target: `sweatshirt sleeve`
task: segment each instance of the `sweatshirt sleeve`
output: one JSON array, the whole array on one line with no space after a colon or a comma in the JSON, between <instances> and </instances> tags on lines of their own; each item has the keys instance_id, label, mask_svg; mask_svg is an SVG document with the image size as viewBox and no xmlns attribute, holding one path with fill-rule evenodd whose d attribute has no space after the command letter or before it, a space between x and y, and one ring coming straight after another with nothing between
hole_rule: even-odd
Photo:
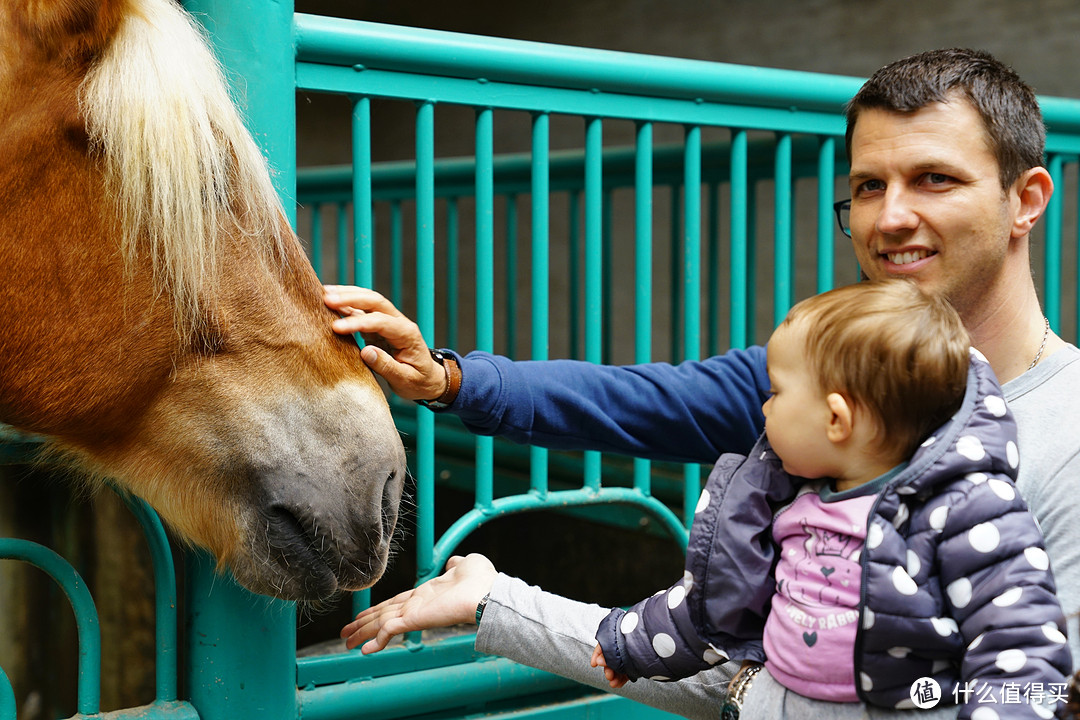
<instances>
[{"instance_id":1,"label":"sweatshirt sleeve","mask_svg":"<svg viewBox=\"0 0 1080 720\"><path fill-rule=\"evenodd\" d=\"M596 450L666 461L712 463L723 452L747 453L764 426L761 404L769 397L764 347L753 347L698 361L689 361L676 365L657 363L627 366L610 366L570 360L519 361L475 351L460 359L463 387L448 411L458 416L469 430L477 434L502 436L516 442L563 450Z\"/></svg>"},{"instance_id":2,"label":"sweatshirt sleeve","mask_svg":"<svg viewBox=\"0 0 1080 720\"><path fill-rule=\"evenodd\" d=\"M966 648L961 667L961 684L956 693L961 706L960 718L976 717L985 697L1004 698L1009 687L1043 687L1047 693L1043 700L1052 703L1053 687L1063 687L1071 670L1071 658L1065 635L1065 619L1057 598L1049 561L1038 527L1012 482L1003 477L973 475L966 492L953 495L946 509L938 511L945 516L938 553L942 584L949 608L959 627ZM1010 710L1009 717L1048 717L1035 697L1001 707Z\"/></svg>"}]
</instances>

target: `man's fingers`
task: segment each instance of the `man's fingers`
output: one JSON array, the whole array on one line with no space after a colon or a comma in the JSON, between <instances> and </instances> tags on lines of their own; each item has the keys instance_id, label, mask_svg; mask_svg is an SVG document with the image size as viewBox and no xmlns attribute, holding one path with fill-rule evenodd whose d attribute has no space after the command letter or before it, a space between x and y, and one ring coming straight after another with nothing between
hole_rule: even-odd
<instances>
[{"instance_id":1,"label":"man's fingers","mask_svg":"<svg viewBox=\"0 0 1080 720\"><path fill-rule=\"evenodd\" d=\"M396 317L403 315L391 302L378 292L365 288L350 286L324 286L324 302L330 307L341 312L346 312L351 309L366 312L377 312Z\"/></svg>"}]
</instances>

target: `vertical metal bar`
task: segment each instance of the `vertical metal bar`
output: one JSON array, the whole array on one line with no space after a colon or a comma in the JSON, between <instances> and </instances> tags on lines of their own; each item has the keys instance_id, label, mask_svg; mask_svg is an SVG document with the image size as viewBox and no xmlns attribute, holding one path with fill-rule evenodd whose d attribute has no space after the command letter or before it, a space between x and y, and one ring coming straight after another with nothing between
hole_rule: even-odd
<instances>
[{"instance_id":1,"label":"vertical metal bar","mask_svg":"<svg viewBox=\"0 0 1080 720\"><path fill-rule=\"evenodd\" d=\"M511 358L516 357L517 349L517 305L518 295L517 290L518 244L518 229L517 196L513 193L505 195L506 207L506 266L504 282L506 297L505 307L506 313L505 354Z\"/></svg>"},{"instance_id":2,"label":"vertical metal bar","mask_svg":"<svg viewBox=\"0 0 1080 720\"><path fill-rule=\"evenodd\" d=\"M602 171L602 121L598 118L590 118L586 120L585 217L585 361L599 363L602 358L602 267L603 263L602 250L602 192L603 188ZM585 487L599 489L601 481L601 458L599 452L587 451L584 457Z\"/></svg>"},{"instance_id":3,"label":"vertical metal bar","mask_svg":"<svg viewBox=\"0 0 1080 720\"><path fill-rule=\"evenodd\" d=\"M354 100L352 115L352 160L354 247L354 276L355 284L370 288L374 286L373 212L371 176L371 135L370 98L361 96Z\"/></svg>"},{"instance_id":4,"label":"vertical metal bar","mask_svg":"<svg viewBox=\"0 0 1080 720\"><path fill-rule=\"evenodd\" d=\"M817 212L817 280L816 289L819 294L832 288L834 283L833 240L837 232L833 212L835 177L835 137L823 137L820 142L818 159Z\"/></svg>"},{"instance_id":5,"label":"vertical metal bar","mask_svg":"<svg viewBox=\"0 0 1080 720\"><path fill-rule=\"evenodd\" d=\"M452 348L458 347L460 324L460 301L461 285L459 276L460 260L459 198L453 196L447 200L447 239L446 246L447 260L446 264L447 270L445 278L446 290L446 305L448 321L447 327L446 346Z\"/></svg>"},{"instance_id":6,"label":"vertical metal bar","mask_svg":"<svg viewBox=\"0 0 1080 720\"><path fill-rule=\"evenodd\" d=\"M688 360L700 360L701 335L701 128L697 126L687 127L684 150L684 226L685 230L683 246L684 334L683 357ZM688 528L692 522L696 504L700 491L700 467L696 464L686 464L684 468L684 523Z\"/></svg>"},{"instance_id":7,"label":"vertical metal bar","mask_svg":"<svg viewBox=\"0 0 1080 720\"><path fill-rule=\"evenodd\" d=\"M773 324L778 325L783 319L792 303L794 265L792 237L792 196L793 192L792 177L792 139L790 134L785 133L778 136L776 149L774 171L774 263Z\"/></svg>"},{"instance_id":8,"label":"vertical metal bar","mask_svg":"<svg viewBox=\"0 0 1080 720\"><path fill-rule=\"evenodd\" d=\"M731 348L744 348L747 343L747 320L746 313L748 290L748 145L746 130L733 130L731 142L731 221L731 251L730 324Z\"/></svg>"},{"instance_id":9,"label":"vertical metal bar","mask_svg":"<svg viewBox=\"0 0 1080 720\"><path fill-rule=\"evenodd\" d=\"M477 349L492 352L494 348L494 189L493 112L490 107L477 110L475 131L476 153L475 179L476 211L476 299ZM493 439L489 436L477 436L475 456L476 466L476 508L481 509L490 507L493 500Z\"/></svg>"},{"instance_id":10,"label":"vertical metal bar","mask_svg":"<svg viewBox=\"0 0 1080 720\"><path fill-rule=\"evenodd\" d=\"M1061 314L1062 241L1063 229L1063 193L1052 194L1046 211L1045 226L1044 287L1044 301L1045 315L1054 329L1060 328ZM1055 187L1064 187L1063 157L1059 154L1054 154L1049 158L1048 169Z\"/></svg>"},{"instance_id":11,"label":"vertical metal bar","mask_svg":"<svg viewBox=\"0 0 1080 720\"><path fill-rule=\"evenodd\" d=\"M532 234L531 275L532 292L531 315L531 355L533 360L547 360L549 354L550 256L549 199L550 187L550 116L546 113L539 113L533 116L532 129L531 197ZM548 449L531 446L530 451L530 488L543 498L548 490Z\"/></svg>"},{"instance_id":12,"label":"vertical metal bar","mask_svg":"<svg viewBox=\"0 0 1080 720\"><path fill-rule=\"evenodd\" d=\"M323 271L322 220L321 213L322 207L321 203L316 202L311 204L311 236L310 240L311 254L311 261L313 268L320 279L324 279Z\"/></svg>"},{"instance_id":13,"label":"vertical metal bar","mask_svg":"<svg viewBox=\"0 0 1080 720\"><path fill-rule=\"evenodd\" d=\"M434 105L430 102L420 102L417 107L416 124L416 236L417 324L429 346L435 346L434 329L435 276L434 271ZM434 415L428 408L417 407L416 470L417 496L417 560L419 577L433 573L434 523Z\"/></svg>"},{"instance_id":14,"label":"vertical metal bar","mask_svg":"<svg viewBox=\"0 0 1080 720\"><path fill-rule=\"evenodd\" d=\"M647 121L637 125L635 155L635 300L634 363L646 363L651 361L652 353L653 262L652 234L653 202L653 125ZM633 486L645 495L651 494L651 462L642 458L635 458L633 465Z\"/></svg>"}]
</instances>

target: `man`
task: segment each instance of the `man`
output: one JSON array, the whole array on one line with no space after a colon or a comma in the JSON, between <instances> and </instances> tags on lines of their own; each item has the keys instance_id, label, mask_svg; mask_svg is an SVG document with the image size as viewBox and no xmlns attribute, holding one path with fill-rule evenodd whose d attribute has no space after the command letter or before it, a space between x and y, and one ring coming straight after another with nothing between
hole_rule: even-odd
<instances>
[{"instance_id":1,"label":"man","mask_svg":"<svg viewBox=\"0 0 1080 720\"><path fill-rule=\"evenodd\" d=\"M1076 615L1080 608L1080 531L1071 515L1080 475L1080 434L1069 430L1080 384L1080 351L1051 332L1040 306L1030 270L1030 232L1046 207L1054 187L1042 159L1045 132L1034 94L1012 71L986 54L964 50L926 52L879 69L849 104L847 142L850 161L850 232L856 257L867 277L906 276L928 291L944 293L960 313L976 347L989 358L1018 422L1022 460L1018 485L1042 526L1069 627L1074 659L1078 657ZM693 363L616 368L561 361L523 364L476 352L463 359L451 354L445 368L434 363L415 325L375 293L331 287L326 302L345 316L334 323L337 331L380 335L396 354L368 346L363 358L404 398L436 401L461 417L471 430L552 447L597 449L656 458L710 463L722 452L746 452L763 427L760 405L769 395L763 348L752 348ZM447 574L413 593L407 609L395 598L346 628L353 644L372 638L368 651L383 645L391 634L452 619L469 621L469 605L491 590L476 646L604 687L601 676L583 677L569 669L593 644L585 628L594 621L580 609L499 576L479 557L453 562ZM719 669L688 682L627 687L630 696L688 716L714 717L724 673ZM794 702L757 682L744 715ZM571 631L569 614L583 621Z\"/></svg>"}]
</instances>

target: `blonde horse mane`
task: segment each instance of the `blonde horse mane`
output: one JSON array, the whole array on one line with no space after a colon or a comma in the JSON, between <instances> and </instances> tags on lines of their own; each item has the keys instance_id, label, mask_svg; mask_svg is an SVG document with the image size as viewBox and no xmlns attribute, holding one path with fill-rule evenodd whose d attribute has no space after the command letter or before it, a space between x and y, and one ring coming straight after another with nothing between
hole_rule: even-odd
<instances>
[{"instance_id":1,"label":"blonde horse mane","mask_svg":"<svg viewBox=\"0 0 1080 720\"><path fill-rule=\"evenodd\" d=\"M104 159L107 185L117 202L123 253L130 271L143 246L150 255L158 289L172 294L178 328L189 331L198 328L214 311L207 299L218 281L218 243L229 234L251 236L267 261L283 258L283 245L290 232L264 158L243 123L229 95L220 65L209 48L200 26L170 0L133 0L109 47L91 69L80 88L80 103L94 150Z\"/></svg>"}]
</instances>

